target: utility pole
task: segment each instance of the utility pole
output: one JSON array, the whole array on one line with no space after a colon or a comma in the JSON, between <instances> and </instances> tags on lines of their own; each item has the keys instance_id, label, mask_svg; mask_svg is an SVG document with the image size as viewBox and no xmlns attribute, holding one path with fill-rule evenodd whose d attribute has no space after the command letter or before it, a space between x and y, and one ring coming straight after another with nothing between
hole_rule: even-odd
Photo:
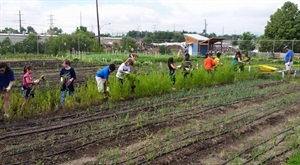
<instances>
[{"instance_id":1,"label":"utility pole","mask_svg":"<svg viewBox=\"0 0 300 165\"><path fill-rule=\"evenodd\" d=\"M205 34L207 34L207 26L208 24L206 22L206 18L205 21Z\"/></svg>"},{"instance_id":2,"label":"utility pole","mask_svg":"<svg viewBox=\"0 0 300 165\"><path fill-rule=\"evenodd\" d=\"M100 34L100 30L99 19L98 6L98 0L96 0L96 5L97 17L97 21L98 35L98 43L99 47L101 47Z\"/></svg>"},{"instance_id":3,"label":"utility pole","mask_svg":"<svg viewBox=\"0 0 300 165\"><path fill-rule=\"evenodd\" d=\"M20 30L20 33L22 33L22 29L21 20L21 11L19 9L19 24L20 28L19 26Z\"/></svg>"},{"instance_id":4,"label":"utility pole","mask_svg":"<svg viewBox=\"0 0 300 165\"><path fill-rule=\"evenodd\" d=\"M80 11L80 28L82 25L82 13Z\"/></svg>"},{"instance_id":5,"label":"utility pole","mask_svg":"<svg viewBox=\"0 0 300 165\"><path fill-rule=\"evenodd\" d=\"M54 21L53 16L55 16L51 14L50 16L49 14L50 20L49 18L50 23L48 24L50 25L49 28L50 26L49 31L50 35L54 34L53 33L53 31L52 31L54 27Z\"/></svg>"}]
</instances>

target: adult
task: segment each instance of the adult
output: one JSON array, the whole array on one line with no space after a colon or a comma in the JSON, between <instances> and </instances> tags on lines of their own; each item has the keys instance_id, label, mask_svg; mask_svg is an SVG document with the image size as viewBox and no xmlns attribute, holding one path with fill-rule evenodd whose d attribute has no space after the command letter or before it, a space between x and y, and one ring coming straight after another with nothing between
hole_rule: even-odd
<instances>
[{"instance_id":1,"label":"adult","mask_svg":"<svg viewBox=\"0 0 300 165\"><path fill-rule=\"evenodd\" d=\"M292 77L291 76L291 71L293 63L293 52L294 51L290 50L289 46L284 46L283 50L284 49L286 51L285 62L286 69L288 73L288 78Z\"/></svg>"},{"instance_id":2,"label":"adult","mask_svg":"<svg viewBox=\"0 0 300 165\"><path fill-rule=\"evenodd\" d=\"M184 55L185 56L189 55L188 49L187 46L185 46Z\"/></svg>"},{"instance_id":3,"label":"adult","mask_svg":"<svg viewBox=\"0 0 300 165\"><path fill-rule=\"evenodd\" d=\"M12 69L4 62L0 62L0 92L1 96L3 93L4 97L4 108L5 112L4 116L8 118L9 116L8 112L9 110L9 105L10 95L9 91L10 91L13 85L15 79L14 78L14 73Z\"/></svg>"}]
</instances>

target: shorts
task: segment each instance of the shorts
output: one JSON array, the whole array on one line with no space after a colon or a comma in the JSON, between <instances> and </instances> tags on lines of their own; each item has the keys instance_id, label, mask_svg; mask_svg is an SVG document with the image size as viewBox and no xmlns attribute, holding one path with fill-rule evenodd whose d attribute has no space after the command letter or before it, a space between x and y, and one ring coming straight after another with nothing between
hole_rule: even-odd
<instances>
[{"instance_id":1,"label":"shorts","mask_svg":"<svg viewBox=\"0 0 300 165\"><path fill-rule=\"evenodd\" d=\"M32 91L31 93L32 87L25 87L23 86L22 94L23 98L28 99L30 97L34 98L34 94Z\"/></svg>"},{"instance_id":2,"label":"shorts","mask_svg":"<svg viewBox=\"0 0 300 165\"><path fill-rule=\"evenodd\" d=\"M288 63L285 63L286 69L286 70L290 71L288 70L292 70L293 61L292 60L288 66Z\"/></svg>"}]
</instances>

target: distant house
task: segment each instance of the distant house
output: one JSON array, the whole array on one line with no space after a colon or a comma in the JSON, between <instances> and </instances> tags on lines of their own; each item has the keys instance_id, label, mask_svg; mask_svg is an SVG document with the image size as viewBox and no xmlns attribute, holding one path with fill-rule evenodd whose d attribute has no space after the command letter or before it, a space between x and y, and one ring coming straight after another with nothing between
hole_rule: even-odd
<instances>
[{"instance_id":1,"label":"distant house","mask_svg":"<svg viewBox=\"0 0 300 165\"><path fill-rule=\"evenodd\" d=\"M217 51L222 51L222 44L223 38L208 38L204 36L197 34L184 34L186 45L187 46L189 50L189 54L194 56L199 55L205 55L208 51L212 50L214 51L218 47L221 49ZM219 46L217 45L221 45Z\"/></svg>"}]
</instances>

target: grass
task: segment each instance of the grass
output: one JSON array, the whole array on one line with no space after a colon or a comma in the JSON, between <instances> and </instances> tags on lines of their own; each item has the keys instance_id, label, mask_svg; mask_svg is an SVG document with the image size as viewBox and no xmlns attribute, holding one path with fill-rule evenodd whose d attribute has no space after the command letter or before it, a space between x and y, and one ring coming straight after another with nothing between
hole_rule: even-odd
<instances>
[{"instance_id":1,"label":"grass","mask_svg":"<svg viewBox=\"0 0 300 165\"><path fill-rule=\"evenodd\" d=\"M298 149L297 153L291 156L286 164L287 165L299 165L300 163L300 149Z\"/></svg>"}]
</instances>

